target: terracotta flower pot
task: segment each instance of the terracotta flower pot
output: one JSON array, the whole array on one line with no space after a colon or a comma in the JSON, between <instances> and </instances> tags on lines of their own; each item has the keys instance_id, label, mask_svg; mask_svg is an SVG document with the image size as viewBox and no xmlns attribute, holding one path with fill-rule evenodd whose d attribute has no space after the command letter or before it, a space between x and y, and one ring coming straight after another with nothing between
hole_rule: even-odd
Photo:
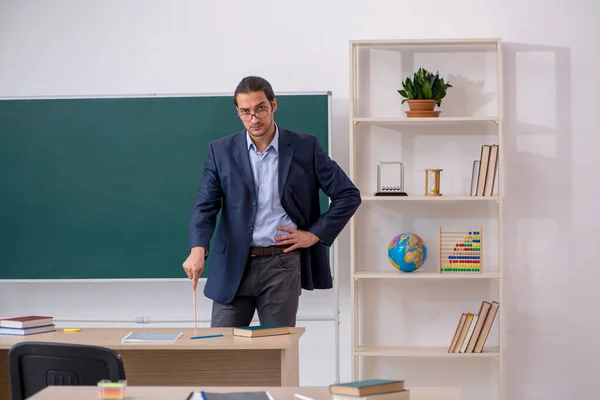
<instances>
[{"instance_id":1,"label":"terracotta flower pot","mask_svg":"<svg viewBox=\"0 0 600 400\"><path fill-rule=\"evenodd\" d=\"M409 107L409 111L406 112L407 117L438 117L441 111L434 111L436 100L407 100Z\"/></svg>"},{"instance_id":2,"label":"terracotta flower pot","mask_svg":"<svg viewBox=\"0 0 600 400\"><path fill-rule=\"evenodd\" d=\"M433 111L435 107L436 103L436 100L407 100L407 102L409 106L410 111Z\"/></svg>"}]
</instances>

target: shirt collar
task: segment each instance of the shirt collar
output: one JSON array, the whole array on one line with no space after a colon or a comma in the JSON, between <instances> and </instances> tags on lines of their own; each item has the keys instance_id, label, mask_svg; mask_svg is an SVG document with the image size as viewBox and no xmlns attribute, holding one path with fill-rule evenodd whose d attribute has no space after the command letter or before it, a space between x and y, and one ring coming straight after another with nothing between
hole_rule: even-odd
<instances>
[{"instance_id":1,"label":"shirt collar","mask_svg":"<svg viewBox=\"0 0 600 400\"><path fill-rule=\"evenodd\" d=\"M265 152L269 150L270 147L273 147L276 152L278 152L279 136L279 132L277 124L275 124L275 134L272 141L265 151ZM250 150L251 148L255 148L254 144L251 139L249 134L246 130L246 135L247 149Z\"/></svg>"}]
</instances>

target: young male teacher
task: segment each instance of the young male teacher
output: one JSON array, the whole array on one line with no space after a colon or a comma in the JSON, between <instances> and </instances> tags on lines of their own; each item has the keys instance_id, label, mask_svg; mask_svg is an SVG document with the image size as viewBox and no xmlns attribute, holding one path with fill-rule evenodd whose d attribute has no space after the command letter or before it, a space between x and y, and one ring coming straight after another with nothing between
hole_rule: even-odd
<instances>
[{"instance_id":1,"label":"young male teacher","mask_svg":"<svg viewBox=\"0 0 600 400\"><path fill-rule=\"evenodd\" d=\"M324 151L314 135L288 130L274 122L277 102L270 84L264 78L249 76L240 82L234 93L234 104L245 129L209 143L203 171L189 225L190 254L182 265L195 289L210 250L210 264L204 295L213 300L211 327L249 326L256 310L261 324L277 324L295 326L301 289L328 289L332 287L332 279L326 251L360 205L361 199L359 191L344 172ZM319 200L319 188L332 200L329 209L321 215ZM215 234L216 216L221 211L220 222ZM214 232L214 240L208 248Z\"/></svg>"}]
</instances>

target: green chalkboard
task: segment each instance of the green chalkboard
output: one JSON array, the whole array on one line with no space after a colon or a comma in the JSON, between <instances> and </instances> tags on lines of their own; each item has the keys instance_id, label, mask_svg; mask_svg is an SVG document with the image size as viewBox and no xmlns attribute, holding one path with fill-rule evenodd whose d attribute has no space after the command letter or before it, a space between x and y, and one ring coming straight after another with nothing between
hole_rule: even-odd
<instances>
[{"instance_id":1,"label":"green chalkboard","mask_svg":"<svg viewBox=\"0 0 600 400\"><path fill-rule=\"evenodd\" d=\"M40 99L18 99L0 100L0 279L79 279L186 278L181 265L188 253L188 223L208 144L212 140L243 129L229 95L208 96ZM282 127L316 134L327 152L330 124L330 94L279 94L276 120ZM321 193L323 211L328 207L328 199Z\"/></svg>"}]
</instances>

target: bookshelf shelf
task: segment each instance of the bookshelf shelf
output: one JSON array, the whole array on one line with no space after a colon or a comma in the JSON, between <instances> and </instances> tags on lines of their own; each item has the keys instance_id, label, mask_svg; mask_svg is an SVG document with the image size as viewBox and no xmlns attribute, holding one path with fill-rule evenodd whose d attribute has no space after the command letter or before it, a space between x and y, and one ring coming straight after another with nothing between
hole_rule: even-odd
<instances>
[{"instance_id":1,"label":"bookshelf shelf","mask_svg":"<svg viewBox=\"0 0 600 400\"><path fill-rule=\"evenodd\" d=\"M473 122L498 122L500 118L493 116L491 117L440 117L432 118L428 117L418 118L394 117L356 117L352 119L354 123L366 122L381 123L408 124L423 124L428 123L437 124Z\"/></svg>"},{"instance_id":2,"label":"bookshelf shelf","mask_svg":"<svg viewBox=\"0 0 600 400\"><path fill-rule=\"evenodd\" d=\"M503 96L501 40L497 39L472 39L410 40L350 40L349 103L349 177L362 192L363 206L350 221L351 339L352 380L369 379L368 364L361 364L361 357L416 357L455 360L460 358L498 360L498 365L489 362L489 382L493 400L504 400L502 386L502 310L503 282L502 221L503 199ZM447 249L433 262L439 266L442 258L447 257L446 263L471 263L471 254L482 259L476 262L484 266L482 272L460 273L441 273L430 267L408 273L384 268L373 259L373 253L382 251L381 241L393 234L412 232L422 237L431 246L443 246L442 230L466 233L457 246L474 250L473 243L480 243L480 250L475 253ZM445 75L445 80L453 85L441 104L439 117L407 118L405 113L408 109L397 93L405 79L420 67ZM363 329L366 334L374 329L385 330L391 322L395 325L421 331L448 332L448 343L441 346L427 346L427 339L422 339L423 346L403 346L401 334L389 347L361 343ZM401 181L408 196L374 196L374 182L385 178L370 172L381 160L402 162L401 171L411 175ZM363 311L369 303L383 308L372 313L388 313L387 305L396 301L382 296L398 296L410 304L409 308L420 312L403 314L392 321L385 317L373 317L377 326L370 326L371 310ZM434 168L444 170L442 180L449 189L440 196L423 196L423 184L418 184L425 171ZM455 349L466 349L471 337L482 338L476 342L480 353L472 347L462 354ZM436 290L434 304L411 304L427 298L430 290ZM430 319L427 311L440 304L453 310L451 316L436 308ZM456 317L456 324L435 326L442 312L445 321ZM470 236L473 229L483 231L483 237ZM474 382L468 379L455 384L466 387ZM492 339L490 326L497 328L497 338ZM403 290L396 290L394 285L403 280ZM453 286L460 286L460 296L455 296ZM459 362L456 368L476 368ZM436 377L425 376L434 387ZM412 298L409 293L426 294ZM463 282L478 282L482 284L467 285ZM418 207L421 202L432 205ZM399 179L388 177L388 182Z\"/></svg>"},{"instance_id":3,"label":"bookshelf shelf","mask_svg":"<svg viewBox=\"0 0 600 400\"><path fill-rule=\"evenodd\" d=\"M417 271L410 273L406 273L394 271L361 271L354 274L355 279L438 279L447 280L470 279L499 279L500 277L498 271L487 271L480 273L451 273L423 272Z\"/></svg>"},{"instance_id":4,"label":"bookshelf shelf","mask_svg":"<svg viewBox=\"0 0 600 400\"><path fill-rule=\"evenodd\" d=\"M434 196L412 195L406 196L362 196L362 200L367 202L380 201L395 201L399 202L414 201L439 202L470 201L499 201L499 196L473 196L451 195Z\"/></svg>"},{"instance_id":5,"label":"bookshelf shelf","mask_svg":"<svg viewBox=\"0 0 600 400\"><path fill-rule=\"evenodd\" d=\"M461 40L449 39L433 40L423 39L397 40L390 39L382 40L354 40L349 43L355 48L366 48L382 50L397 51L404 49L408 49L414 52L423 52L436 53L453 52L494 51L500 40L494 38L484 39L473 38Z\"/></svg>"},{"instance_id":6,"label":"bookshelf shelf","mask_svg":"<svg viewBox=\"0 0 600 400\"><path fill-rule=\"evenodd\" d=\"M480 353L448 353L448 347L431 347L409 346L359 346L355 351L355 355L359 356L388 357L415 357L438 358L496 358L500 357L499 347L487 347Z\"/></svg>"}]
</instances>

